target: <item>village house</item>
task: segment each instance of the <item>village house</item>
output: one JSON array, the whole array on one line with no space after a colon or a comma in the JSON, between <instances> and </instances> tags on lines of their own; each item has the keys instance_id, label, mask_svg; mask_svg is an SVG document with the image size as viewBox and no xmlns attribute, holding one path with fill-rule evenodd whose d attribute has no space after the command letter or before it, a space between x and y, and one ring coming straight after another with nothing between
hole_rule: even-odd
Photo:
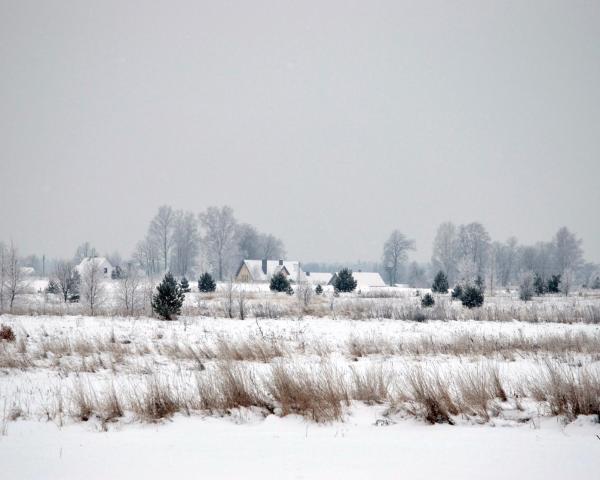
<instances>
[{"instance_id":1,"label":"village house","mask_svg":"<svg viewBox=\"0 0 600 480\"><path fill-rule=\"evenodd\" d=\"M114 268L110 262L104 257L87 257L82 260L80 264L75 267L77 271L82 276L88 266L94 265L94 264L98 266L103 277L106 278L111 278L112 273Z\"/></svg>"},{"instance_id":2,"label":"village house","mask_svg":"<svg viewBox=\"0 0 600 480\"><path fill-rule=\"evenodd\" d=\"M386 285L380 274L376 272L363 272L359 270L359 271L352 273L353 278L356 280L358 289L362 288L366 288L385 287ZM333 275L328 283L329 285L333 285L336 278L337 278L337 274L333 274Z\"/></svg>"},{"instance_id":3,"label":"village house","mask_svg":"<svg viewBox=\"0 0 600 480\"><path fill-rule=\"evenodd\" d=\"M272 276L278 273L282 273L292 282L304 281L305 276L298 261L276 260L264 260L243 260L234 277L235 281L242 283L269 282Z\"/></svg>"}]
</instances>

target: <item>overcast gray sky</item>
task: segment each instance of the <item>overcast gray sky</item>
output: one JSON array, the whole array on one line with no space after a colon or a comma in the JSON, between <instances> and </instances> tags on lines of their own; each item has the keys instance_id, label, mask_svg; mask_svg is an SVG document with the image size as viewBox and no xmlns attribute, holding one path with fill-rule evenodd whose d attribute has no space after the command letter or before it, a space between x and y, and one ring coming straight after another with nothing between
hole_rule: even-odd
<instances>
[{"instance_id":1,"label":"overcast gray sky","mask_svg":"<svg viewBox=\"0 0 600 480\"><path fill-rule=\"evenodd\" d=\"M314 1L51 1L0 0L0 239L14 239L23 252L71 256L77 244L89 239L103 252L117 249L127 256L161 203L198 212L210 205L230 204L239 218L283 238L290 256L306 261L378 259L385 237L396 227L417 241L416 259L428 259L436 226L443 221L482 221L496 240L515 235L524 243L549 238L564 224L583 238L586 258L600 262L600 1Z\"/></svg>"}]
</instances>

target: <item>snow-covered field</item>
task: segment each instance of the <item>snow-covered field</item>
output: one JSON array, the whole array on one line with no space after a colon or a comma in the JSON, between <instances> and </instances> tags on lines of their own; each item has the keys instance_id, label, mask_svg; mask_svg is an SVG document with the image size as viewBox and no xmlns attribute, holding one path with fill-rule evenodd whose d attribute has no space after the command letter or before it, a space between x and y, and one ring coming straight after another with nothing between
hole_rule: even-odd
<instances>
[{"instance_id":1,"label":"snow-covered field","mask_svg":"<svg viewBox=\"0 0 600 480\"><path fill-rule=\"evenodd\" d=\"M181 477L230 478L433 478L596 478L600 465L600 324L545 322L355 320L309 317L247 320L185 316L171 323L149 318L66 316L0 316L0 322L11 327L17 336L14 342L0 341L0 463L4 478L147 478Z\"/></svg>"}]
</instances>

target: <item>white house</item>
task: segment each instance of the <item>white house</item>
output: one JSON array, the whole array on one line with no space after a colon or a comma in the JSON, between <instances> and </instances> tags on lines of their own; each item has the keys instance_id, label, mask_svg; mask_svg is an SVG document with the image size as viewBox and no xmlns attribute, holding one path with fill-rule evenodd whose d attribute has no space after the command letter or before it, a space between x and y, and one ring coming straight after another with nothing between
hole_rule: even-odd
<instances>
[{"instance_id":1,"label":"white house","mask_svg":"<svg viewBox=\"0 0 600 480\"><path fill-rule=\"evenodd\" d=\"M333 274L328 272L305 272L305 276L304 279L309 283L316 285L328 285L331 279Z\"/></svg>"},{"instance_id":2,"label":"white house","mask_svg":"<svg viewBox=\"0 0 600 480\"><path fill-rule=\"evenodd\" d=\"M282 273L292 281L303 281L305 277L298 261L274 260L243 260L235 275L235 281L244 283L261 282L269 282L272 276L278 273Z\"/></svg>"},{"instance_id":3,"label":"white house","mask_svg":"<svg viewBox=\"0 0 600 480\"><path fill-rule=\"evenodd\" d=\"M85 257L78 266L75 267L78 273L82 276L87 267L94 264L99 267L102 274L105 278L111 278L112 273L114 268L110 262L104 257Z\"/></svg>"}]
</instances>

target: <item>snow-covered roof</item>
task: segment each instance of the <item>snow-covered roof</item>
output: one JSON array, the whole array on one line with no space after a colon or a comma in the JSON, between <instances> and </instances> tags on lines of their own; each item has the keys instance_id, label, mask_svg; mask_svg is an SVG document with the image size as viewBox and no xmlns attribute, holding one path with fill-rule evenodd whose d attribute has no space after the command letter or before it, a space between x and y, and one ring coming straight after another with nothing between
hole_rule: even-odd
<instances>
[{"instance_id":1,"label":"snow-covered roof","mask_svg":"<svg viewBox=\"0 0 600 480\"><path fill-rule=\"evenodd\" d=\"M306 272L305 276L305 280L315 285L319 284L324 285L328 284L331 279L333 274L328 272Z\"/></svg>"},{"instance_id":2,"label":"snow-covered roof","mask_svg":"<svg viewBox=\"0 0 600 480\"><path fill-rule=\"evenodd\" d=\"M353 272L353 277L357 282L357 287L385 287L386 285L380 274L376 272Z\"/></svg>"},{"instance_id":3,"label":"snow-covered roof","mask_svg":"<svg viewBox=\"0 0 600 480\"><path fill-rule=\"evenodd\" d=\"M244 260L240 268L245 264L248 269L253 280L254 281L268 281L274 275L279 272L284 268L288 272L290 280L296 281L304 279L304 274L301 269L298 261L274 260L266 260L266 274L263 270L263 260Z\"/></svg>"},{"instance_id":4,"label":"snow-covered roof","mask_svg":"<svg viewBox=\"0 0 600 480\"><path fill-rule=\"evenodd\" d=\"M85 268L89 265L96 265L102 269L107 268L109 274L113 269L113 265L104 257L85 257L77 267L76 265L76 270L81 274L83 273Z\"/></svg>"},{"instance_id":5,"label":"snow-covered roof","mask_svg":"<svg viewBox=\"0 0 600 480\"><path fill-rule=\"evenodd\" d=\"M385 287L386 285L379 273L375 272L367 272L353 271L352 274L357 283L357 288L374 287ZM332 276L331 281L334 280Z\"/></svg>"}]
</instances>

